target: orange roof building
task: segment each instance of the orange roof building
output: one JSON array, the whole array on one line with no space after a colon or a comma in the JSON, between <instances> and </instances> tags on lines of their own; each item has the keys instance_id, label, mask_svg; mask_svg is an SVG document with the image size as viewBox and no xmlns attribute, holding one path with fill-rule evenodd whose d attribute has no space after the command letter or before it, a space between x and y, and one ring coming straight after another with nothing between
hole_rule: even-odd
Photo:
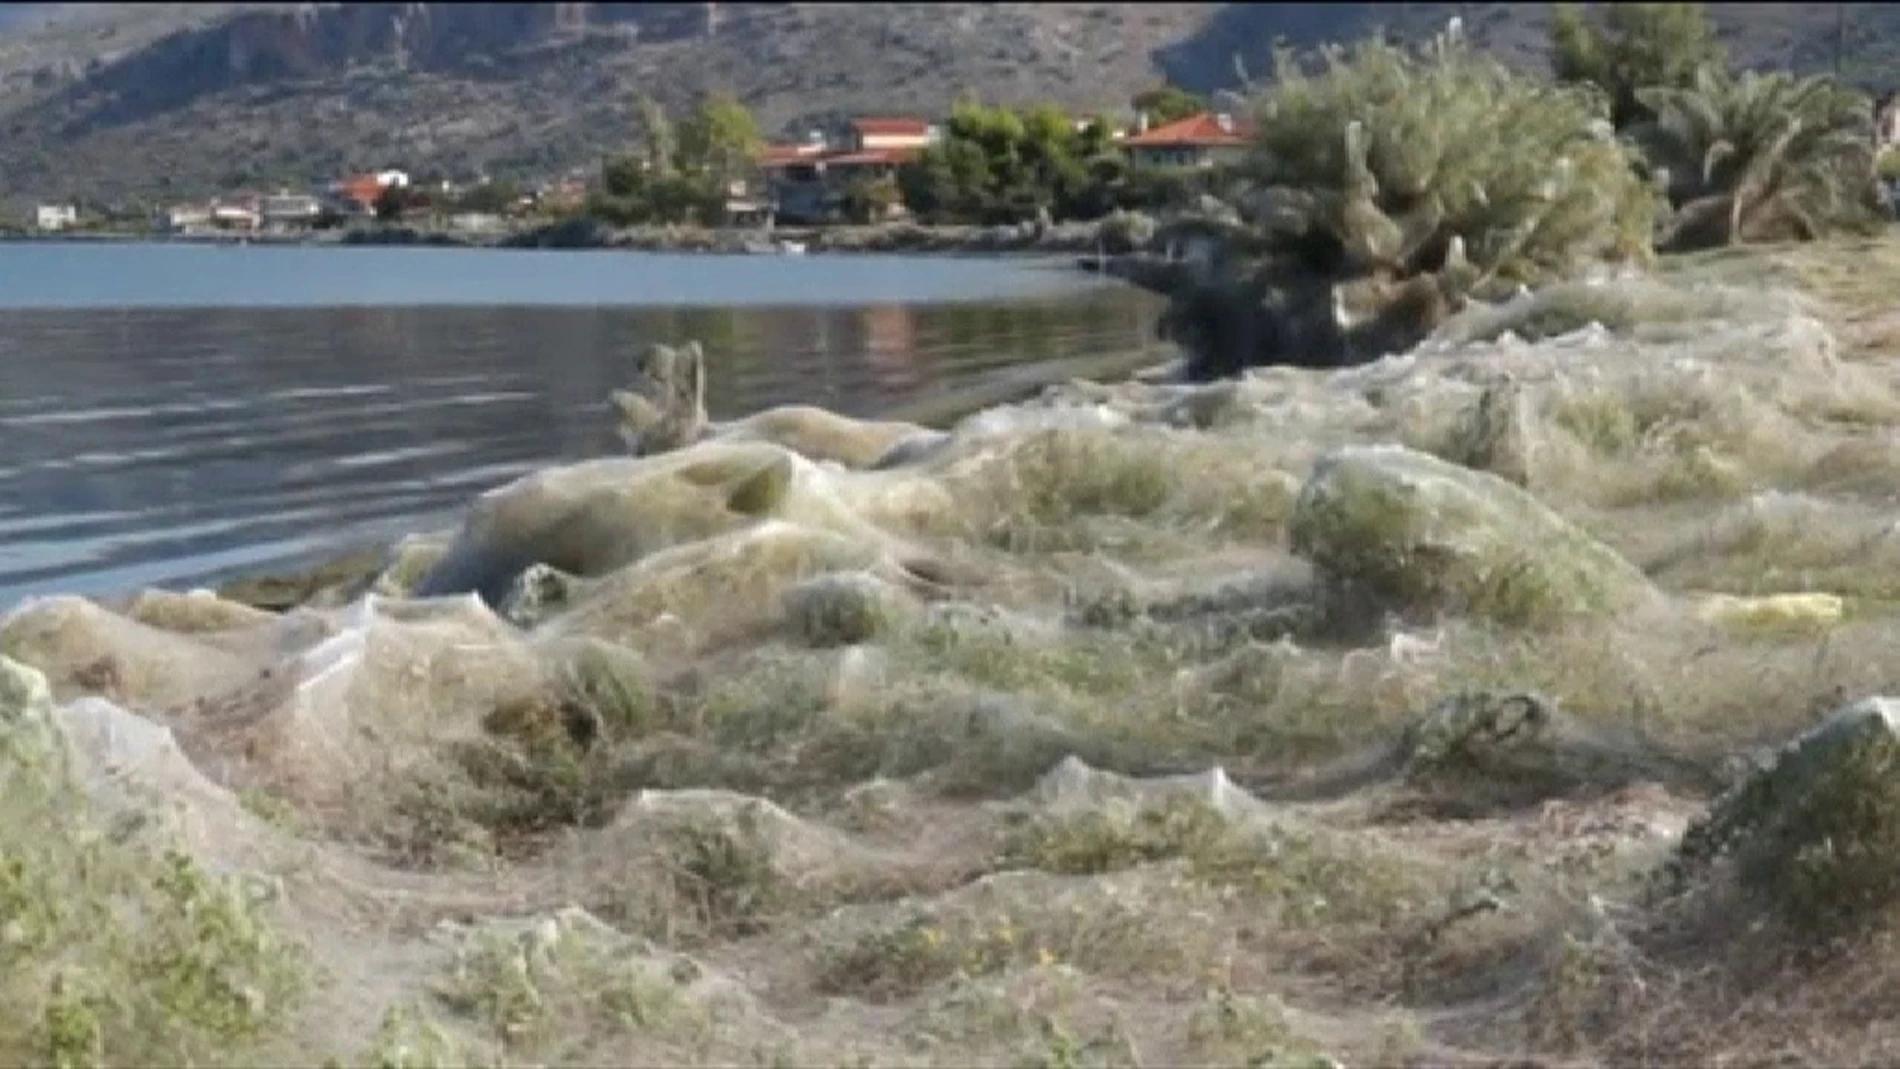
<instances>
[{"instance_id":1,"label":"orange roof building","mask_svg":"<svg viewBox=\"0 0 1900 1069\"><path fill-rule=\"evenodd\" d=\"M1119 145L1133 164L1154 167L1209 167L1222 163L1236 162L1244 156L1252 141L1253 128L1252 123L1223 114L1205 112L1121 138Z\"/></svg>"},{"instance_id":2,"label":"orange roof building","mask_svg":"<svg viewBox=\"0 0 1900 1069\"><path fill-rule=\"evenodd\" d=\"M1252 123L1223 114L1205 112L1128 136L1120 142L1126 148L1171 148L1188 147L1221 148L1245 147L1251 141Z\"/></svg>"}]
</instances>

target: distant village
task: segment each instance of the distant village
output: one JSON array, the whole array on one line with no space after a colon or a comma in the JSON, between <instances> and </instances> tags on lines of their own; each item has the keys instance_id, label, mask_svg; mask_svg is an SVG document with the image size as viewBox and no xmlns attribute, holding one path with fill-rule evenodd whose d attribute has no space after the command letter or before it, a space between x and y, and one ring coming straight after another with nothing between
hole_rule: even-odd
<instances>
[{"instance_id":1,"label":"distant village","mask_svg":"<svg viewBox=\"0 0 1900 1069\"><path fill-rule=\"evenodd\" d=\"M427 214L453 230L476 232L504 227L510 217L570 213L584 207L596 177L584 169L530 183L418 183L403 169L390 169L344 176L303 191L285 189L227 193L209 199L160 206L149 220L119 218L113 222L167 235L284 234L374 219L394 220ZM726 222L733 226L820 225L838 220L841 201L854 183L890 176L943 136L939 124L915 117L861 117L793 143L768 143L759 151L752 178L733 181L727 191ZM1139 114L1131 127L1111 130L1110 137L1132 166L1152 168L1205 168L1239 159L1249 142L1244 121L1212 111L1154 126ZM97 223L73 203L37 204L28 226L42 234L77 229ZM893 205L888 215L903 215L902 205Z\"/></svg>"}]
</instances>

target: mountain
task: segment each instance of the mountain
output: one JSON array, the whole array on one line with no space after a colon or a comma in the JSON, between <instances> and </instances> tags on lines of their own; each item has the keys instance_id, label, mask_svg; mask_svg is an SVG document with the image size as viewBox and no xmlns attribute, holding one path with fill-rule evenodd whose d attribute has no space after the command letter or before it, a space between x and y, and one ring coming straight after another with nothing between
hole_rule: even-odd
<instances>
[{"instance_id":1,"label":"mountain","mask_svg":"<svg viewBox=\"0 0 1900 1069\"><path fill-rule=\"evenodd\" d=\"M420 172L531 174L592 163L627 141L639 92L682 106L709 89L733 90L774 130L841 110L939 113L962 93L1001 103L1054 102L1078 108L1120 109L1133 93L1166 77L1200 91L1224 88L1267 72L1276 38L1298 46L1355 38L1382 26L1408 38L1433 31L1459 13L1474 41L1516 64L1539 66L1550 12L1545 4L1084 4L562 3L138 4L0 4L0 198L167 196L239 184L303 182L357 168L399 164ZM1819 68L1833 60L1837 12L1847 13L1849 65L1881 71L1900 36L1900 10L1887 5L1711 4L1724 38L1742 62Z\"/></svg>"}]
</instances>

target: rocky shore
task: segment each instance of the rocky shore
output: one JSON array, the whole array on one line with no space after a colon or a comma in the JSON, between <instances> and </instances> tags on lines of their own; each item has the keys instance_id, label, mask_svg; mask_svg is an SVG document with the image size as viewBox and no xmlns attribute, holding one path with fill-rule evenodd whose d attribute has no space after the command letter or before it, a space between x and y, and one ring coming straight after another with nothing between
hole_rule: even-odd
<instances>
[{"instance_id":1,"label":"rocky shore","mask_svg":"<svg viewBox=\"0 0 1900 1069\"><path fill-rule=\"evenodd\" d=\"M0 1059L26 1062L335 1059L341 1064L1267 1064L1732 1063L1877 1064L1896 1053L1873 992L1894 983L1883 925L1900 899L1900 796L1889 773L1900 746L1887 659L1900 630L1900 553L1890 536L1900 375L1866 323L1795 290L1835 269L1748 253L1657 274L1567 282L1451 318L1413 352L1342 370L1262 369L1205 385L1075 379L932 428L789 407L719 424L704 419L691 349L654 350L618 397L631 454L548 469L473 499L459 524L276 589L35 600L0 619L0 794L13 964L0 982ZM1838 251L1862 271L1888 252Z\"/></svg>"}]
</instances>

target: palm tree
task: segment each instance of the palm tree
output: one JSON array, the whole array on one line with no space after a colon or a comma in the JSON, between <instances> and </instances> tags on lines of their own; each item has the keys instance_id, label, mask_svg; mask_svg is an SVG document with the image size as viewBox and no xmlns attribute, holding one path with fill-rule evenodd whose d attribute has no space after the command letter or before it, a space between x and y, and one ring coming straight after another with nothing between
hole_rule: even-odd
<instances>
[{"instance_id":1,"label":"palm tree","mask_svg":"<svg viewBox=\"0 0 1900 1069\"><path fill-rule=\"evenodd\" d=\"M1782 72L1733 76L1704 67L1690 88L1646 88L1637 95L1656 117L1628 131L1676 212L1667 227L1661 247L1676 250L1752 241L1816 238L1871 222L1876 202L1871 101L1825 76L1801 78Z\"/></svg>"}]
</instances>

